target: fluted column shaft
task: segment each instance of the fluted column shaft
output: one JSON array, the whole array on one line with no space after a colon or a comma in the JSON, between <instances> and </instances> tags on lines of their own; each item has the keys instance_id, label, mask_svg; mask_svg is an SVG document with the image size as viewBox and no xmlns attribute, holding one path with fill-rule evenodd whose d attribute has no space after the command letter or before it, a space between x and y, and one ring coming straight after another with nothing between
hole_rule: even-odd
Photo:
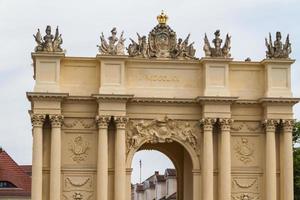
<instances>
[{"instance_id":1,"label":"fluted column shaft","mask_svg":"<svg viewBox=\"0 0 300 200\"><path fill-rule=\"evenodd\" d=\"M97 200L107 200L108 198L108 125L110 118L111 117L105 116L98 116L97 115L96 120L98 127L98 150L97 159L98 157L97 164Z\"/></svg>"},{"instance_id":2,"label":"fluted column shaft","mask_svg":"<svg viewBox=\"0 0 300 200\"><path fill-rule=\"evenodd\" d=\"M266 153L265 174L265 189L266 187L265 193L266 191L265 196L266 200L276 200L276 172L276 150L275 133L277 121L268 119L270 120L265 120L264 126L265 124L266 138L266 142L265 149Z\"/></svg>"},{"instance_id":3,"label":"fluted column shaft","mask_svg":"<svg viewBox=\"0 0 300 200\"><path fill-rule=\"evenodd\" d=\"M42 198L42 178L43 152L43 124L45 119L45 115L31 114L32 129L33 141L32 162L32 178L31 199L34 200L41 200Z\"/></svg>"},{"instance_id":4,"label":"fluted column shaft","mask_svg":"<svg viewBox=\"0 0 300 200\"><path fill-rule=\"evenodd\" d=\"M282 173L284 178L283 183L283 199L286 200L292 200L294 199L293 178L293 152L292 135L294 120L283 120L283 157L282 155L283 163L283 168L281 172Z\"/></svg>"},{"instance_id":5,"label":"fluted column shaft","mask_svg":"<svg viewBox=\"0 0 300 200\"><path fill-rule=\"evenodd\" d=\"M202 199L205 200L213 200L213 126L215 121L213 119L207 118L202 120L203 128L203 146L202 167Z\"/></svg>"},{"instance_id":6,"label":"fluted column shaft","mask_svg":"<svg viewBox=\"0 0 300 200\"><path fill-rule=\"evenodd\" d=\"M61 127L63 119L63 115L50 115L51 127L51 148L50 179L50 200L60 200L61 194Z\"/></svg>"},{"instance_id":7,"label":"fluted column shaft","mask_svg":"<svg viewBox=\"0 0 300 200\"><path fill-rule=\"evenodd\" d=\"M220 141L220 145L219 166L219 200L231 200L231 153L230 148L231 150L230 141L230 130L232 122L232 120L230 119L220 119L220 126L221 130Z\"/></svg>"},{"instance_id":8,"label":"fluted column shaft","mask_svg":"<svg viewBox=\"0 0 300 200\"><path fill-rule=\"evenodd\" d=\"M115 189L114 193L115 193L114 199L117 200L125 200L126 198L126 143L125 138L126 140L125 130L126 124L128 120L128 118L124 117L115 117L116 128L115 145L115 160L114 183Z\"/></svg>"}]
</instances>

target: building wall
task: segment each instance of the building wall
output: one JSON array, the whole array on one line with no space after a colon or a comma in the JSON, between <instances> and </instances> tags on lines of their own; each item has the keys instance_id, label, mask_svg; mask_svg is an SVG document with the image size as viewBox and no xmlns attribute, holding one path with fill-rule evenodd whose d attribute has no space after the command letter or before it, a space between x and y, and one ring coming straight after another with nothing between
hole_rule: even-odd
<instances>
[{"instance_id":1,"label":"building wall","mask_svg":"<svg viewBox=\"0 0 300 200\"><path fill-rule=\"evenodd\" d=\"M195 147L176 132L179 141L189 153L193 164L193 180L184 179L186 194L201 195L194 190L202 187L199 174L203 150L201 140L203 136L199 120L203 118L232 118L234 122L231 127L230 142L232 181L232 195L241 195L247 193L264 200L265 182L265 148L266 140L265 131L260 124L263 119L293 119L292 107L296 100L290 99L292 96L290 84L290 66L293 61L289 60L266 60L259 62L242 62L229 59L173 60L154 60L112 57L80 58L33 55L35 62L35 77L36 81L34 91L29 98L32 103L32 112L36 114L61 114L65 117L61 129L61 196L70 199L78 189L75 185L79 184L83 194L91 199L96 199L98 134L98 128L95 122L95 116L99 115L120 116L127 116L134 123L139 121L160 123L166 116L179 126L179 130L184 130L187 123L191 126L197 139L197 143ZM50 181L49 177L51 148L51 142L49 122L43 129L43 199L49 199L49 189ZM108 200L114 199L115 138L116 127L112 123L109 127L108 138ZM214 182L213 189L216 194L219 190L218 186L219 150L220 137L216 131L213 137L213 149ZM131 160L136 149L126 152L127 182L126 197L130 200L130 172ZM281 168L278 163L278 181L282 180ZM105 94L110 93L112 97L96 97L98 93ZM276 158L280 164L283 158L278 151ZM58 94L67 93L64 98L53 98ZM125 101L121 95L133 95ZM191 171L191 166L185 166ZM49 94L40 94L45 91ZM281 185L278 190L283 190Z\"/></svg>"}]
</instances>

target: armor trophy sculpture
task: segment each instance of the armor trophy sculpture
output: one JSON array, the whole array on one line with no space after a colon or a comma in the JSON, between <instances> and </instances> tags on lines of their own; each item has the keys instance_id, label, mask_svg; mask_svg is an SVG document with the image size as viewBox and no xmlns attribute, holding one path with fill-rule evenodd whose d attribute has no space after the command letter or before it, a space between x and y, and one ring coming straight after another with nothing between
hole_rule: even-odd
<instances>
[{"instance_id":1,"label":"armor trophy sculpture","mask_svg":"<svg viewBox=\"0 0 300 200\"><path fill-rule=\"evenodd\" d=\"M56 30L55 35L54 37L51 33L51 26L49 25L48 24L45 31L46 33L46 34L43 38L40 32L40 29L38 29L37 33L34 35L33 35L37 44L34 51L37 52L63 52L63 50L61 47L61 45L63 42L61 34L59 34L59 30L57 26Z\"/></svg>"}]
</instances>

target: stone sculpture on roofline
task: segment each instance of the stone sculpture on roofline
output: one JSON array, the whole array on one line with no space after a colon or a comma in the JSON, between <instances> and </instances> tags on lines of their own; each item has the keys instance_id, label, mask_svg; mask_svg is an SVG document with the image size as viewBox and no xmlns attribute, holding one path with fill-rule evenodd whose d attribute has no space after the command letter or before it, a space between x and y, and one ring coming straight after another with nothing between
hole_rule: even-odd
<instances>
[{"instance_id":1,"label":"stone sculpture on roofline","mask_svg":"<svg viewBox=\"0 0 300 200\"><path fill-rule=\"evenodd\" d=\"M289 58L289 54L292 52L290 40L289 42L289 34L287 35L285 44L284 45L281 41L281 32L277 31L279 32L276 32L276 39L273 44L271 36L271 33L269 33L269 42L267 38L265 38L265 44L267 48L266 54L266 58L270 59L277 58Z\"/></svg>"},{"instance_id":2,"label":"stone sculpture on roofline","mask_svg":"<svg viewBox=\"0 0 300 200\"><path fill-rule=\"evenodd\" d=\"M194 42L189 43L190 33L184 40L181 38L177 38L176 32L171 29L167 24L168 16L163 11L157 17L158 24L151 30L147 37L146 35L141 36L138 32L137 34L138 40L136 41L129 37L131 44L126 48L129 57L140 58L150 58L173 59L196 59L195 54ZM34 50L37 53L63 53L61 46L63 42L62 36L59 32L58 26L54 35L51 34L51 26L48 24L45 30L46 34L43 38L39 28L35 35L33 35L37 44ZM215 38L211 41L214 47L212 47L206 34L204 38L204 44L203 48L206 58L231 58L230 50L231 48L231 36L227 35L224 43L222 47L223 40L220 37L220 30L216 30L214 34ZM125 55L125 45L124 30L121 34L119 39L117 36L117 29L114 27L111 31L111 36L105 39L103 32L101 33L100 40L101 40L100 45L97 45L100 55L111 56ZM289 59L289 56L292 51L288 33L284 45L282 42L281 32L277 31L276 34L276 39L273 43L270 33L269 35L269 39L265 38L265 44L267 48L266 55L266 59ZM248 57L245 61L251 61Z\"/></svg>"},{"instance_id":3,"label":"stone sculpture on roofline","mask_svg":"<svg viewBox=\"0 0 300 200\"><path fill-rule=\"evenodd\" d=\"M101 42L101 44L96 46L99 48L100 55L125 55L125 48L124 43L126 39L123 37L124 33L124 31L123 30L119 38L117 38L117 30L115 26L111 31L111 35L112 36L108 37L108 43L106 40L102 31L100 38Z\"/></svg>"},{"instance_id":4,"label":"stone sculpture on roofline","mask_svg":"<svg viewBox=\"0 0 300 200\"><path fill-rule=\"evenodd\" d=\"M231 46L231 35L230 37L228 33L226 36L226 39L224 44L222 48L221 46L222 44L222 40L220 37L220 30L216 30L214 34L215 36L215 37L212 41L212 42L214 45L214 47L211 47L207 36L205 33L204 41L204 45L203 49L206 57L213 57L230 58L231 56L230 52Z\"/></svg>"},{"instance_id":5,"label":"stone sculpture on roofline","mask_svg":"<svg viewBox=\"0 0 300 200\"><path fill-rule=\"evenodd\" d=\"M34 51L37 52L63 52L63 50L61 47L61 45L63 42L61 34L59 34L59 30L57 26L56 31L54 37L51 33L51 26L49 25L48 24L45 31L46 33L46 34L43 38L40 32L40 29L38 29L37 33L34 35L33 35L37 44Z\"/></svg>"}]
</instances>

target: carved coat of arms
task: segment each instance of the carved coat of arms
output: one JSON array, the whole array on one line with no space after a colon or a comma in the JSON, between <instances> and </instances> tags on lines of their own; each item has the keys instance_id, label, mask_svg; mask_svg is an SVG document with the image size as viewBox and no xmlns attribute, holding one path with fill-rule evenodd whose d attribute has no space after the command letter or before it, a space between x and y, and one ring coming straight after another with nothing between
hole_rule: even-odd
<instances>
[{"instance_id":1,"label":"carved coat of arms","mask_svg":"<svg viewBox=\"0 0 300 200\"><path fill-rule=\"evenodd\" d=\"M79 136L75 138L74 139L69 145L69 149L72 154L72 160L78 163L85 160L85 159L88 155L87 150L88 152L89 147L88 143L83 140L82 136Z\"/></svg>"}]
</instances>

